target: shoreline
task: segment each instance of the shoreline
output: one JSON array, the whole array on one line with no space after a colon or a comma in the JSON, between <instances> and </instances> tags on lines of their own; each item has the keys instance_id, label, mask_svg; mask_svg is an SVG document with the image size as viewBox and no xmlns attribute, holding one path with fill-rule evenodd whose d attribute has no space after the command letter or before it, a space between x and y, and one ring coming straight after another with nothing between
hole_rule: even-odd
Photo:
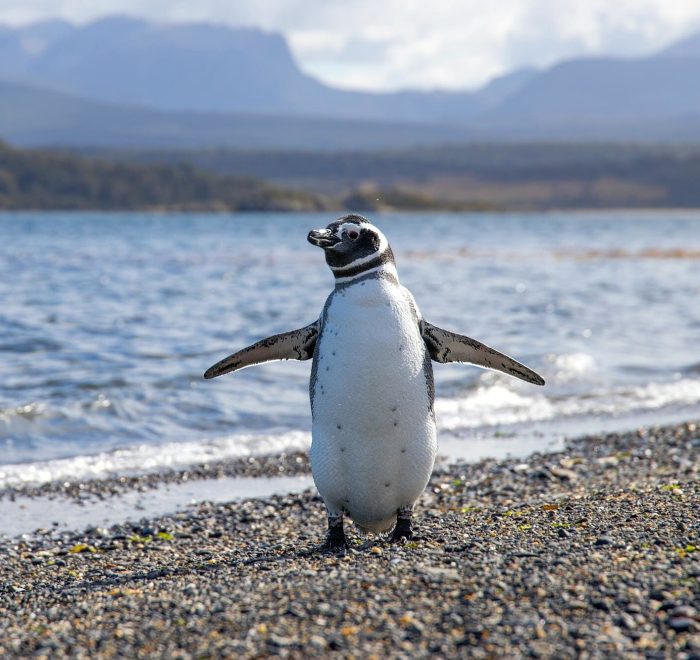
<instances>
[{"instance_id":1,"label":"shoreline","mask_svg":"<svg viewBox=\"0 0 700 660\"><path fill-rule=\"evenodd\" d=\"M371 213L378 216L405 215L423 215L427 213L438 213L446 215L494 215L498 216L517 215L538 216L563 213L595 216L608 213L627 214L654 214L658 213L677 214L696 213L700 212L700 204L685 206L680 205L660 206L647 205L635 206L614 205L608 206L578 206L514 207L472 208L456 209L448 205L444 207L418 208L388 207L377 209L362 209L362 213ZM287 215L302 213L306 215L315 214L324 218L333 213L339 214L356 209L340 206L317 210L291 209L244 209L240 210L216 208L188 209L163 207L123 208L67 208L63 209L49 208L0 208L0 216L22 215L38 213L45 215L60 215L68 213L72 215L131 215L135 214L159 216L164 215L192 216L207 215L226 215L247 216L264 215L272 213Z\"/></svg>"},{"instance_id":2,"label":"shoreline","mask_svg":"<svg viewBox=\"0 0 700 660\"><path fill-rule=\"evenodd\" d=\"M39 483L30 483L0 487L0 504L7 500L14 501L19 498L61 500L82 505L118 497L131 493L154 491L171 485L179 487L192 482L243 479L268 479L312 476L308 451L283 451L279 453L254 455L216 460L182 466L135 473L114 473L103 476L68 479L56 479ZM576 449L580 451L592 451L586 445L608 446L611 452L617 438L656 432L694 424L700 427L700 422L679 422L672 420L665 423L650 424L631 429L626 425L621 428L589 433L570 438L562 438L550 444L550 448L544 448L517 455L504 454L500 448L493 455L471 460L466 460L443 453L438 454L433 471L434 476L456 470L480 470L480 466L498 464L512 467L530 461L543 462Z\"/></svg>"},{"instance_id":3,"label":"shoreline","mask_svg":"<svg viewBox=\"0 0 700 660\"><path fill-rule=\"evenodd\" d=\"M576 657L585 656L699 657L700 650L700 474L700 423L688 423L571 439L563 451L512 459L440 466L416 507L417 539L399 546L376 537L362 538L348 525L352 546L344 558L311 552L326 532L323 505L314 489L230 503L203 502L174 514L112 526L79 531L53 530L14 539L0 539L0 656L89 656L285 655L298 658L315 653L399 655ZM292 454L290 468L309 469ZM281 465L266 461L264 470L277 470ZM122 482L121 487L142 487L138 482Z\"/></svg>"},{"instance_id":4,"label":"shoreline","mask_svg":"<svg viewBox=\"0 0 700 660\"><path fill-rule=\"evenodd\" d=\"M278 454L260 455L208 462L177 469L167 469L133 475L115 475L85 479L67 480L57 480L34 485L9 486L0 490L0 501L20 497L62 497L75 501L82 501L89 497L102 499L137 490L155 489L166 484L182 484L189 481L243 477L248 478L261 478L281 476L297 476L310 474L310 464L307 452L283 452Z\"/></svg>"}]
</instances>

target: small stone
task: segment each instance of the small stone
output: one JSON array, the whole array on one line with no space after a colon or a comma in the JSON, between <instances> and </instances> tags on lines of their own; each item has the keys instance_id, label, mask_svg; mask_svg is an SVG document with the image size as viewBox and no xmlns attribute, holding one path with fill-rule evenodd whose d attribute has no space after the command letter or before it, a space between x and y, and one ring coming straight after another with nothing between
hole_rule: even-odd
<instances>
[{"instance_id":1,"label":"small stone","mask_svg":"<svg viewBox=\"0 0 700 660\"><path fill-rule=\"evenodd\" d=\"M683 616L673 617L669 618L668 623L669 627L678 632L695 631L700 629L700 626L691 618Z\"/></svg>"},{"instance_id":2,"label":"small stone","mask_svg":"<svg viewBox=\"0 0 700 660\"><path fill-rule=\"evenodd\" d=\"M458 581L460 578L458 571L453 568L426 567L421 570L425 575L434 581L438 581L451 580Z\"/></svg>"},{"instance_id":3,"label":"small stone","mask_svg":"<svg viewBox=\"0 0 700 660\"><path fill-rule=\"evenodd\" d=\"M670 593L663 589L654 589L650 595L651 599L662 602L668 600L672 597Z\"/></svg>"},{"instance_id":4,"label":"small stone","mask_svg":"<svg viewBox=\"0 0 700 660\"><path fill-rule=\"evenodd\" d=\"M572 600L567 603L566 607L573 609L588 609L588 605L584 602L579 600Z\"/></svg>"},{"instance_id":5,"label":"small stone","mask_svg":"<svg viewBox=\"0 0 700 660\"><path fill-rule=\"evenodd\" d=\"M576 460L572 458L568 457L567 457L560 459L559 464L560 466L566 469L572 469L576 464Z\"/></svg>"},{"instance_id":6,"label":"small stone","mask_svg":"<svg viewBox=\"0 0 700 660\"><path fill-rule=\"evenodd\" d=\"M686 605L682 605L676 607L669 612L669 617L678 617L695 618L697 614L696 608Z\"/></svg>"},{"instance_id":7,"label":"small stone","mask_svg":"<svg viewBox=\"0 0 700 660\"><path fill-rule=\"evenodd\" d=\"M676 600L668 599L663 602L659 607L660 610L665 611L669 611L673 610L681 605Z\"/></svg>"},{"instance_id":8,"label":"small stone","mask_svg":"<svg viewBox=\"0 0 700 660\"><path fill-rule=\"evenodd\" d=\"M624 612L619 616L619 621L620 625L629 630L633 630L637 627L636 623L634 619L629 613Z\"/></svg>"},{"instance_id":9,"label":"small stone","mask_svg":"<svg viewBox=\"0 0 700 660\"><path fill-rule=\"evenodd\" d=\"M577 473L570 469L563 468L555 466L550 469L550 470L553 475L562 480L575 481L579 478Z\"/></svg>"},{"instance_id":10,"label":"small stone","mask_svg":"<svg viewBox=\"0 0 700 660\"><path fill-rule=\"evenodd\" d=\"M268 640L271 644L281 648L292 646L294 643L291 638L287 637L280 636L273 633L269 635Z\"/></svg>"},{"instance_id":11,"label":"small stone","mask_svg":"<svg viewBox=\"0 0 700 660\"><path fill-rule=\"evenodd\" d=\"M298 605L292 603L287 610L287 614L302 619L307 615L304 609Z\"/></svg>"},{"instance_id":12,"label":"small stone","mask_svg":"<svg viewBox=\"0 0 700 660\"><path fill-rule=\"evenodd\" d=\"M601 535L594 543L595 546L601 546L610 545L614 542L613 541L611 537L607 535Z\"/></svg>"},{"instance_id":13,"label":"small stone","mask_svg":"<svg viewBox=\"0 0 700 660\"><path fill-rule=\"evenodd\" d=\"M373 546L370 550L371 555L372 554L381 555L383 552L381 548L377 546Z\"/></svg>"}]
</instances>

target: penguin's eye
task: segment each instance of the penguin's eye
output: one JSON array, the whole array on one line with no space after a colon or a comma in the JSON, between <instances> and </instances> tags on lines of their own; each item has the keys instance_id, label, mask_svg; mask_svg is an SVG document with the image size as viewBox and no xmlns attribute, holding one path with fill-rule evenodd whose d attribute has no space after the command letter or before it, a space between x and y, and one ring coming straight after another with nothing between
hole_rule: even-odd
<instances>
[{"instance_id":1,"label":"penguin's eye","mask_svg":"<svg viewBox=\"0 0 700 660\"><path fill-rule=\"evenodd\" d=\"M352 240L356 240L359 236L359 232L358 232L354 230L350 230L346 232L346 236Z\"/></svg>"}]
</instances>

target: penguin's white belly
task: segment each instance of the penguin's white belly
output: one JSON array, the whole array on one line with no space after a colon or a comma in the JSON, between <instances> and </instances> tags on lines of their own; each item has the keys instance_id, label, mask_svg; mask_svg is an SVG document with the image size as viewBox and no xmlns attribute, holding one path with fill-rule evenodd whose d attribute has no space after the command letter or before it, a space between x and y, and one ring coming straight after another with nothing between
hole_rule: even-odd
<instances>
[{"instance_id":1,"label":"penguin's white belly","mask_svg":"<svg viewBox=\"0 0 700 660\"><path fill-rule=\"evenodd\" d=\"M412 505L424 489L430 477L436 455L436 431L430 403L425 347L407 297L399 286L387 281L370 279L335 293L326 312L322 334L316 349L315 380L312 384L313 414L311 461L315 483L329 510L334 513L346 512L360 527L374 531L386 531L394 525L398 508Z\"/></svg>"}]
</instances>

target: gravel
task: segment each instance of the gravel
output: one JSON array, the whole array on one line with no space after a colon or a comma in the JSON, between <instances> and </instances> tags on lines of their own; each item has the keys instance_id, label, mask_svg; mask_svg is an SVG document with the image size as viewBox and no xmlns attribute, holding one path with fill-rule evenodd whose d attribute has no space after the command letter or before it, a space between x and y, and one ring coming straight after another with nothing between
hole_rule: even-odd
<instances>
[{"instance_id":1,"label":"gravel","mask_svg":"<svg viewBox=\"0 0 700 660\"><path fill-rule=\"evenodd\" d=\"M313 491L228 504L205 503L174 515L122 525L72 532L45 530L29 537L0 542L0 657L248 657L274 655L303 658L310 655L420 657L592 657L700 658L700 425L688 424L576 439L563 452L513 460L454 465L437 471L417 507L418 537L398 546L381 538L350 535L353 547L343 557L316 552L325 527L322 503ZM114 486L106 479L102 497Z\"/></svg>"}]
</instances>

